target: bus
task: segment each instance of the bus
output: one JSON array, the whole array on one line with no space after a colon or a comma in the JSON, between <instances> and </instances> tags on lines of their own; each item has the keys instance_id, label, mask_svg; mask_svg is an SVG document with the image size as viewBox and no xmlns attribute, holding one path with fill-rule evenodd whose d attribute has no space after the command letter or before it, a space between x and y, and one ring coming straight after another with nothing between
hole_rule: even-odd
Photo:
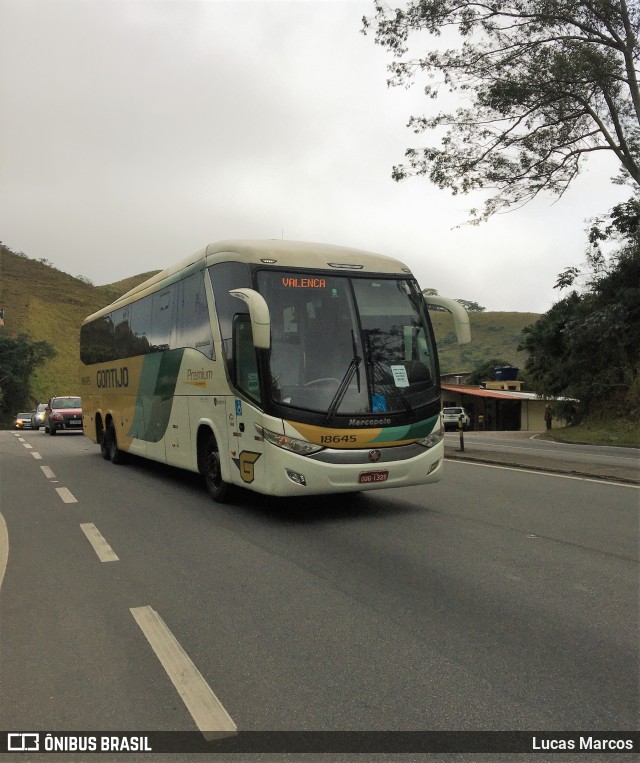
<instances>
[{"instance_id":1,"label":"bus","mask_svg":"<svg viewBox=\"0 0 640 763\"><path fill-rule=\"evenodd\" d=\"M210 244L189 258L158 273L84 320L80 330L81 384L84 434L99 446L103 458L119 465L131 454L202 474L208 491L215 501L228 502L237 486L279 497L355 492L436 482L441 478L444 452L438 361L434 336L424 297L409 268L400 261L374 253L330 245L285 241L230 240ZM429 295L428 300L453 311L459 333L463 335L465 311L455 301Z\"/></svg>"}]
</instances>

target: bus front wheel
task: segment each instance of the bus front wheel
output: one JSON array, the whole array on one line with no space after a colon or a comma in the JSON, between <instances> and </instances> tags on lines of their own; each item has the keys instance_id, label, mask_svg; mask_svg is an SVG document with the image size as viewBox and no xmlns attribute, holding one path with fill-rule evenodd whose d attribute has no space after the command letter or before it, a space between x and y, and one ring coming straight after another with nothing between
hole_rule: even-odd
<instances>
[{"instance_id":1,"label":"bus front wheel","mask_svg":"<svg viewBox=\"0 0 640 763\"><path fill-rule=\"evenodd\" d=\"M216 441L214 437L210 435L204 447L203 473L207 489L212 498L217 502L224 503L230 500L232 492L232 486L227 483L222 479L220 459Z\"/></svg>"}]
</instances>

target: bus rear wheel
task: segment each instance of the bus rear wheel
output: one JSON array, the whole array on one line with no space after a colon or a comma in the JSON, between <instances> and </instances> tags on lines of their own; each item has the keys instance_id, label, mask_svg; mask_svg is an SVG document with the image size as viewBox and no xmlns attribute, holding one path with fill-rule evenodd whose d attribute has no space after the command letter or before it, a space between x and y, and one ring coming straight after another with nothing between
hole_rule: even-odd
<instances>
[{"instance_id":1,"label":"bus rear wheel","mask_svg":"<svg viewBox=\"0 0 640 763\"><path fill-rule=\"evenodd\" d=\"M106 447L109 459L115 465L124 463L126 455L124 451L120 450L117 445L117 439L115 427L111 421L107 426L106 439L107 442Z\"/></svg>"},{"instance_id":2,"label":"bus rear wheel","mask_svg":"<svg viewBox=\"0 0 640 763\"><path fill-rule=\"evenodd\" d=\"M225 482L222 478L220 459L217 444L214 437L210 436L206 442L204 449L202 462L203 466L203 474L208 492L215 501L219 503L226 503L231 499L232 493L232 486Z\"/></svg>"},{"instance_id":3,"label":"bus rear wheel","mask_svg":"<svg viewBox=\"0 0 640 763\"><path fill-rule=\"evenodd\" d=\"M101 429L99 432L98 437L100 449L101 456L106 460L110 460L110 455L108 446L107 441L107 436L105 431Z\"/></svg>"}]
</instances>

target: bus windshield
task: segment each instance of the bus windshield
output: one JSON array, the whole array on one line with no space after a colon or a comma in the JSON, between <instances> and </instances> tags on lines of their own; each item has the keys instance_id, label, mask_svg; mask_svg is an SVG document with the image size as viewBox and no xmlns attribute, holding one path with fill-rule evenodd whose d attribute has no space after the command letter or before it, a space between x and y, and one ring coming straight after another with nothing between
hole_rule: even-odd
<instances>
[{"instance_id":1,"label":"bus windshield","mask_svg":"<svg viewBox=\"0 0 640 763\"><path fill-rule=\"evenodd\" d=\"M436 376L432 334L426 319L419 287L411 278L316 274L260 270L257 275L258 289L269 304L271 320L271 349L269 355L269 388L271 399L277 404L335 415L410 412L433 401Z\"/></svg>"}]
</instances>

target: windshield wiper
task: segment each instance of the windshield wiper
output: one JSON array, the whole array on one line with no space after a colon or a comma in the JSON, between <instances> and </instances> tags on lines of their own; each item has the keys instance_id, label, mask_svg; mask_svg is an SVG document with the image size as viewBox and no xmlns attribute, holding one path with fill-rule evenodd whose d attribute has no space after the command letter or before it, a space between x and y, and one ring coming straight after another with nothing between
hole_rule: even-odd
<instances>
[{"instance_id":1,"label":"windshield wiper","mask_svg":"<svg viewBox=\"0 0 640 763\"><path fill-rule=\"evenodd\" d=\"M324 418L324 423L327 424L331 423L349 387L350 383L362 360L356 353L351 361L335 394L328 408L327 413Z\"/></svg>"}]
</instances>

